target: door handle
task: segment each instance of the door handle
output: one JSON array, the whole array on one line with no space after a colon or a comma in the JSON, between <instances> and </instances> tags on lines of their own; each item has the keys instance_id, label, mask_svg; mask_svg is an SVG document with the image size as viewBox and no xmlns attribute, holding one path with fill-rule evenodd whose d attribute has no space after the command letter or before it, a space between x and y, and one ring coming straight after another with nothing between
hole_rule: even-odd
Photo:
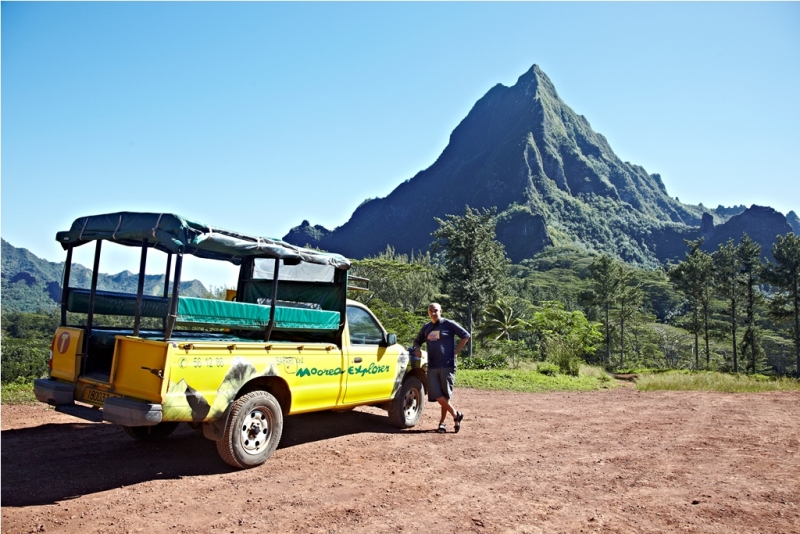
<instances>
[{"instance_id":1,"label":"door handle","mask_svg":"<svg viewBox=\"0 0 800 534\"><path fill-rule=\"evenodd\" d=\"M360 363L362 362L362 358L361 357L357 357L353 359L354 363Z\"/></svg>"}]
</instances>

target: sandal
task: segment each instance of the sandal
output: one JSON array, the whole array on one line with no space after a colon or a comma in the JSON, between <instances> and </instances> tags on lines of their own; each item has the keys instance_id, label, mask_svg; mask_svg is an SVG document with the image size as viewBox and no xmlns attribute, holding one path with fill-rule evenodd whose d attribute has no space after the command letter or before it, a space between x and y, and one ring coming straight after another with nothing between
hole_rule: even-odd
<instances>
[{"instance_id":1,"label":"sandal","mask_svg":"<svg viewBox=\"0 0 800 534\"><path fill-rule=\"evenodd\" d=\"M460 429L461 423L463 419L464 415L462 412L457 411L454 419L455 421L454 429L455 433L458 433Z\"/></svg>"},{"instance_id":2,"label":"sandal","mask_svg":"<svg viewBox=\"0 0 800 534\"><path fill-rule=\"evenodd\" d=\"M445 423L440 423L437 430L438 433L446 433L446 427Z\"/></svg>"}]
</instances>

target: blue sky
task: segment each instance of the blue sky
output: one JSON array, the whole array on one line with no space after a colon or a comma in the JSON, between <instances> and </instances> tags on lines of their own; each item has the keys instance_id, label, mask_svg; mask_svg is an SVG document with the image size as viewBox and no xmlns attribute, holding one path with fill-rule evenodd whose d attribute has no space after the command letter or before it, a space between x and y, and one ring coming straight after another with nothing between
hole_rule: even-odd
<instances>
[{"instance_id":1,"label":"blue sky","mask_svg":"<svg viewBox=\"0 0 800 534\"><path fill-rule=\"evenodd\" d=\"M51 261L64 260L54 235L82 215L122 210L175 212L213 225L278 238L305 219L332 229L344 223L363 199L382 196L433 163L448 142L449 135L480 97L496 84L511 85L535 63L552 79L562 99L604 136L620 157L661 175L669 193L684 202L709 206L767 204L784 213L800 210L800 97L800 3L459 3L252 3L101 3L2 2L2 238ZM114 273L128 266L111 259L100 270Z\"/></svg>"}]
</instances>

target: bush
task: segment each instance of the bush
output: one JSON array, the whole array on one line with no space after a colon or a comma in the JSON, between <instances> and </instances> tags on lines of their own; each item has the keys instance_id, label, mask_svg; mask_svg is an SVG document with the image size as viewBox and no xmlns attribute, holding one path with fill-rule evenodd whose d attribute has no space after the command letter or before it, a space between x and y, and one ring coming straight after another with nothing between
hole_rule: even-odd
<instances>
[{"instance_id":1,"label":"bush","mask_svg":"<svg viewBox=\"0 0 800 534\"><path fill-rule=\"evenodd\" d=\"M476 370L499 369L504 369L509 365L506 356L502 352L496 351L485 352L485 356L476 356L460 358L458 364L459 369L472 369Z\"/></svg>"},{"instance_id":2,"label":"bush","mask_svg":"<svg viewBox=\"0 0 800 534\"><path fill-rule=\"evenodd\" d=\"M2 384L14 382L18 379L30 380L44 376L48 370L49 342L40 340L27 340L4 337L2 341Z\"/></svg>"},{"instance_id":3,"label":"bush","mask_svg":"<svg viewBox=\"0 0 800 534\"><path fill-rule=\"evenodd\" d=\"M580 367L584 362L561 337L550 336L545 339L544 344L547 356L546 361L557 366L561 373L571 376L578 376Z\"/></svg>"},{"instance_id":4,"label":"bush","mask_svg":"<svg viewBox=\"0 0 800 534\"><path fill-rule=\"evenodd\" d=\"M20 376L17 380L3 384L1 394L2 400L2 404L37 404L38 402L34 394L32 381L27 381Z\"/></svg>"},{"instance_id":5,"label":"bush","mask_svg":"<svg viewBox=\"0 0 800 534\"><path fill-rule=\"evenodd\" d=\"M536 367L537 372L544 375L553 376L559 373L560 369L558 365L548 362L539 362Z\"/></svg>"}]
</instances>

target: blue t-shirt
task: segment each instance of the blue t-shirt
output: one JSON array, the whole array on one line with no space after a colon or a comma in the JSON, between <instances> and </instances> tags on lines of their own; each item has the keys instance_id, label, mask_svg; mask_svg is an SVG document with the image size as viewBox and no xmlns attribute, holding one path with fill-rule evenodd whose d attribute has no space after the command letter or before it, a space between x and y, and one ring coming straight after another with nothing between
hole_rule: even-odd
<instances>
[{"instance_id":1,"label":"blue t-shirt","mask_svg":"<svg viewBox=\"0 0 800 534\"><path fill-rule=\"evenodd\" d=\"M436 324L430 322L423 326L415 340L415 345L420 347L427 342L428 362L428 367L433 369L450 368L455 367L455 335L462 339L470 337L469 333L460 325L454 321L442 318Z\"/></svg>"}]
</instances>

